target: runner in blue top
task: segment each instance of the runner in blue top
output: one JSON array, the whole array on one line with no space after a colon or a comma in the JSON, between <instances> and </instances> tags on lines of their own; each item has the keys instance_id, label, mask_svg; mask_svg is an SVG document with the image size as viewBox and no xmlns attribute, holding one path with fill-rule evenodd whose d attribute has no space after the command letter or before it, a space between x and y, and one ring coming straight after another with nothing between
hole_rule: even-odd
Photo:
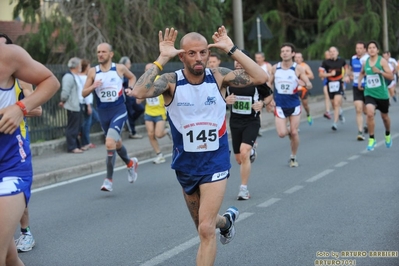
<instances>
[{"instance_id":1,"label":"runner in blue top","mask_svg":"<svg viewBox=\"0 0 399 266\"><path fill-rule=\"evenodd\" d=\"M223 97L227 86L244 87L255 84L261 84L267 81L266 73L252 60L240 51L227 35L225 27L221 25L212 37L214 44L209 45L205 37L195 32L188 33L180 40L180 50L173 47L178 33L175 29L166 29L164 34L160 30L159 35L160 54L154 65L141 76L131 93L138 98L146 98L153 97L163 94L170 124L174 144L173 149L172 167L176 172L177 178L183 188L183 193L186 203L199 234L200 243L196 261L197 265L214 265L217 249L215 228L220 228L220 241L224 244L229 243L235 235L234 223L239 214L235 207L230 207L223 216L218 214L223 199L230 167L230 159L226 123L226 103ZM212 47L224 51L243 66L243 69L233 71L222 67L211 69L205 67ZM183 64L184 68L171 73L165 73L154 81L168 61L178 55Z\"/></svg>"},{"instance_id":2,"label":"runner in blue top","mask_svg":"<svg viewBox=\"0 0 399 266\"><path fill-rule=\"evenodd\" d=\"M111 192L112 188L113 175L116 156L116 152L126 164L128 169L128 181L133 184L137 178L137 170L138 162L137 157L129 158L126 149L122 144L122 140L120 135L127 117L126 107L124 103L125 99L124 97L122 84L124 75L129 79L129 86L133 87L136 79L133 73L122 64L116 64L112 62L113 53L112 46L107 43L103 43L97 46L97 55L99 64L89 70L87 79L82 94L85 97L94 91L94 97L96 98L99 117L102 128L106 137L105 143L107 151L106 164L107 172L101 190Z\"/></svg>"},{"instance_id":3,"label":"runner in blue top","mask_svg":"<svg viewBox=\"0 0 399 266\"><path fill-rule=\"evenodd\" d=\"M358 90L358 78L361 71L362 66L365 62L369 56L366 52L365 42L356 42L356 54L351 58L349 66L349 74L353 82L353 98L356 114L356 119L358 130L357 140L360 141L366 140L363 134L363 114L366 113L364 101L365 101L364 94L364 90ZM360 87L365 87L364 79ZM366 131L367 127L364 127L365 131Z\"/></svg>"},{"instance_id":4,"label":"runner in blue top","mask_svg":"<svg viewBox=\"0 0 399 266\"><path fill-rule=\"evenodd\" d=\"M299 144L299 139L298 128L300 120L301 109L301 105L298 93L298 86L302 86L307 89L311 89L312 85L304 69L293 61L295 54L295 45L288 43L286 43L281 46L281 51L280 56L283 60L272 67L272 81L274 86L275 114L275 119L276 129L279 137L283 138L288 135L291 143L291 152L289 164L290 167L297 167L298 163L296 159L296 156ZM287 128L287 120L288 120L291 127Z\"/></svg>"},{"instance_id":5,"label":"runner in blue top","mask_svg":"<svg viewBox=\"0 0 399 266\"><path fill-rule=\"evenodd\" d=\"M23 263L18 257L15 242L13 237L17 226L29 201L32 178L32 171L31 154L28 141L26 139L24 118L29 112L43 104L52 97L59 88L59 83L55 76L46 67L32 59L26 51L20 47L12 44L0 43L0 50L0 164L0 265L23 265ZM15 83L15 79L23 80L31 84L37 85L35 92L21 100L17 99Z\"/></svg>"}]
</instances>

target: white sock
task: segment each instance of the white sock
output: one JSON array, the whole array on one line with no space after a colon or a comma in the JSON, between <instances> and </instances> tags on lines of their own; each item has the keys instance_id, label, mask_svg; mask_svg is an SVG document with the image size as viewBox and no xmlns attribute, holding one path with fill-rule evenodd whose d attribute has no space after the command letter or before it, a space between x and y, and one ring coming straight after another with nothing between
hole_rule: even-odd
<instances>
[{"instance_id":1,"label":"white sock","mask_svg":"<svg viewBox=\"0 0 399 266\"><path fill-rule=\"evenodd\" d=\"M247 185L240 185L240 189L247 189Z\"/></svg>"}]
</instances>

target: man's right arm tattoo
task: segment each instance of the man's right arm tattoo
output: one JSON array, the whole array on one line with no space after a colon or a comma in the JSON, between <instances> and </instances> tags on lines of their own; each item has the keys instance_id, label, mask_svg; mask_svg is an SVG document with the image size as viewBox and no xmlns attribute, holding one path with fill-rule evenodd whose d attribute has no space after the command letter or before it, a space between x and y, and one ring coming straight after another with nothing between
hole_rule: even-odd
<instances>
[{"instance_id":1,"label":"man's right arm tattoo","mask_svg":"<svg viewBox=\"0 0 399 266\"><path fill-rule=\"evenodd\" d=\"M157 66L154 65L143 74L138 80L136 84L138 86L143 86L145 87L147 91L152 88L153 84L155 79L158 74L158 70Z\"/></svg>"},{"instance_id":2,"label":"man's right arm tattoo","mask_svg":"<svg viewBox=\"0 0 399 266\"><path fill-rule=\"evenodd\" d=\"M160 95L165 92L168 88L169 87L169 83L171 84L175 84L176 82L176 75L173 73L167 73L163 75L158 79L156 81L154 84L154 90L152 98Z\"/></svg>"},{"instance_id":3,"label":"man's right arm tattoo","mask_svg":"<svg viewBox=\"0 0 399 266\"><path fill-rule=\"evenodd\" d=\"M233 86L241 87L253 85L249 75L243 70L234 70L233 73L235 74L233 79L228 80L228 83L232 85Z\"/></svg>"}]
</instances>

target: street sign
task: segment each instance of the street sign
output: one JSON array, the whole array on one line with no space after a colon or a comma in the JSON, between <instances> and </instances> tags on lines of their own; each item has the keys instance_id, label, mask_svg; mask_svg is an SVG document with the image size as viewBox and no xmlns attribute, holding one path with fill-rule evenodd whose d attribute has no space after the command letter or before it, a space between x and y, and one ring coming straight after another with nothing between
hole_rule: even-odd
<instances>
[{"instance_id":1,"label":"street sign","mask_svg":"<svg viewBox=\"0 0 399 266\"><path fill-rule=\"evenodd\" d=\"M266 23L262 20L260 16L258 15L256 19L248 36L248 40L253 40L257 39L258 43L258 51L261 51L261 39L271 39L274 37L273 36L271 32Z\"/></svg>"}]
</instances>

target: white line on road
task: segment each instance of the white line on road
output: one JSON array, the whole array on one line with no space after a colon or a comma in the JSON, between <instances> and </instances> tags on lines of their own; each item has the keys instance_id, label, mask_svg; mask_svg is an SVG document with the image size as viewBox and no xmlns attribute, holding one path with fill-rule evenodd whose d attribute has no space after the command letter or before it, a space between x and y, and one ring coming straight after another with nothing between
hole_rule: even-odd
<instances>
[{"instance_id":1,"label":"white line on road","mask_svg":"<svg viewBox=\"0 0 399 266\"><path fill-rule=\"evenodd\" d=\"M105 175L106 173L106 171L103 171L99 172L80 177L71 179L66 181L64 181L35 189L32 190L31 193L34 193L50 189L77 182L95 177L99 176L100 175ZM144 160L140 161L139 160L139 164L143 164L153 162L153 158L152 158ZM116 167L114 170L114 172L127 169L126 168L126 166L119 166L121 167ZM164 155L164 157L169 157L172 155L170 154L166 154L168 155Z\"/></svg>"},{"instance_id":2,"label":"white line on road","mask_svg":"<svg viewBox=\"0 0 399 266\"><path fill-rule=\"evenodd\" d=\"M153 266L158 265L186 250L200 243L199 237L195 237L191 239L155 257L141 264L141 266ZM238 219L236 223L237 223L253 215L253 213L245 212L241 214L240 214Z\"/></svg>"},{"instance_id":3,"label":"white line on road","mask_svg":"<svg viewBox=\"0 0 399 266\"><path fill-rule=\"evenodd\" d=\"M312 182L316 181L321 178L329 174L335 170L331 169L328 169L326 170L325 170L322 172L306 180L306 182Z\"/></svg>"},{"instance_id":4,"label":"white line on road","mask_svg":"<svg viewBox=\"0 0 399 266\"><path fill-rule=\"evenodd\" d=\"M297 185L283 192L286 194L291 194L303 188L303 186Z\"/></svg>"},{"instance_id":5,"label":"white line on road","mask_svg":"<svg viewBox=\"0 0 399 266\"><path fill-rule=\"evenodd\" d=\"M348 160L354 160L359 158L361 156L359 155L355 155L350 157L349 156Z\"/></svg>"},{"instance_id":6,"label":"white line on road","mask_svg":"<svg viewBox=\"0 0 399 266\"><path fill-rule=\"evenodd\" d=\"M268 207L282 199L279 198L272 198L256 206L259 207L264 207L262 208Z\"/></svg>"},{"instance_id":7,"label":"white line on road","mask_svg":"<svg viewBox=\"0 0 399 266\"><path fill-rule=\"evenodd\" d=\"M335 167L341 167L347 164L348 163L344 161L342 162L341 162L335 165Z\"/></svg>"}]
</instances>

